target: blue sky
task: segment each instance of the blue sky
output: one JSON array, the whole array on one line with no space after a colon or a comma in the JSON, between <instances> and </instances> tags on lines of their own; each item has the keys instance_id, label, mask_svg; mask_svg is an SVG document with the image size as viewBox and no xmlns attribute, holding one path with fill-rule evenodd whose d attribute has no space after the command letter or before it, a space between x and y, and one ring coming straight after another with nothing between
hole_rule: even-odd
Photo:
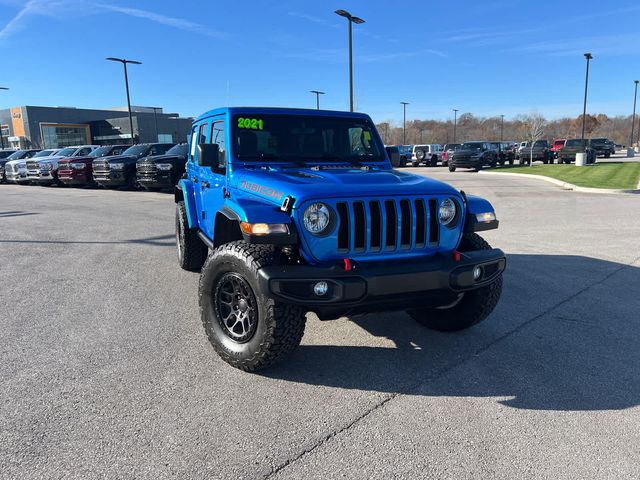
<instances>
[{"instance_id":1,"label":"blue sky","mask_svg":"<svg viewBox=\"0 0 640 480\"><path fill-rule=\"evenodd\" d=\"M168 111L192 116L219 105L251 105L315 107L315 98L308 90L318 89L327 92L321 99L322 108L348 110L347 21L333 13L339 7L365 19L366 23L354 26L354 84L357 110L369 113L377 121L402 119L401 101L408 101L407 118L449 118L453 107L482 116L539 112L550 118L581 114L585 63L582 53L590 50L594 55L590 73L589 112L613 115L632 113L633 80L640 77L640 4L635 0L600 2L592 0L570 1L469 0L455 1L292 1L246 1L51 0L0 0L0 86L10 86L10 91L0 93L0 107L23 105L56 105L99 108L126 104L120 65L103 60L107 55L142 60L143 65L129 67L132 104L164 107Z\"/></svg>"}]
</instances>

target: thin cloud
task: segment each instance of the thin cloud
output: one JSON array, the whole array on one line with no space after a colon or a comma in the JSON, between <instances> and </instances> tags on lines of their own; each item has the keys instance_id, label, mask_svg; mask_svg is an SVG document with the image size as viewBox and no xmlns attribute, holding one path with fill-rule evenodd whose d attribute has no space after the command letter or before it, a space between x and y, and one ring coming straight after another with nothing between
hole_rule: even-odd
<instances>
[{"instance_id":1,"label":"thin cloud","mask_svg":"<svg viewBox=\"0 0 640 480\"><path fill-rule=\"evenodd\" d=\"M127 7L122 7L114 5L101 3L95 3L94 6L110 11L124 14L130 16L144 19L168 26L209 36L221 38L225 36L225 34L211 30L200 24L179 18L172 17L145 10Z\"/></svg>"},{"instance_id":2,"label":"thin cloud","mask_svg":"<svg viewBox=\"0 0 640 480\"><path fill-rule=\"evenodd\" d=\"M112 12L143 19L167 26L204 35L220 38L225 37L224 33L211 30L201 24L180 18L172 17L154 12L135 8L123 7L106 3L99 3L81 0L59 0L55 1L39 0L30 0L0 30L0 40L6 39L26 28L29 18L36 16L47 16L61 20L82 15L94 15L106 12Z\"/></svg>"}]
</instances>

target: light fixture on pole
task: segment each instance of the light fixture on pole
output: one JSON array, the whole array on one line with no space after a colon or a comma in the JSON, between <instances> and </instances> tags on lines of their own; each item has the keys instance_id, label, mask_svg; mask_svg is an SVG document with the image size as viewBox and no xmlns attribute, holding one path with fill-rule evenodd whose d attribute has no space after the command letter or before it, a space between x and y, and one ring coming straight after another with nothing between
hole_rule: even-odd
<instances>
[{"instance_id":1,"label":"light fixture on pole","mask_svg":"<svg viewBox=\"0 0 640 480\"><path fill-rule=\"evenodd\" d=\"M128 112L130 128L131 142L132 146L135 143L132 118L130 97L129 90L127 68L127 64L132 64L139 65L143 62L132 60L123 59L114 57L107 57L106 60L119 62L123 64L124 70L125 83L127 99Z\"/></svg>"},{"instance_id":2,"label":"light fixture on pole","mask_svg":"<svg viewBox=\"0 0 640 480\"><path fill-rule=\"evenodd\" d=\"M404 102L400 102L403 106L403 145L407 144L406 143L406 106L410 103L402 101Z\"/></svg>"},{"instance_id":3,"label":"light fixture on pole","mask_svg":"<svg viewBox=\"0 0 640 480\"><path fill-rule=\"evenodd\" d=\"M2 124L0 121L0 149L4 149L4 139L2 131ZM9 88L7 87L0 87L0 90L9 90Z\"/></svg>"},{"instance_id":4,"label":"light fixture on pole","mask_svg":"<svg viewBox=\"0 0 640 480\"><path fill-rule=\"evenodd\" d=\"M460 110L456 109L453 109L454 113L454 122L453 141L454 145L456 142L456 138L457 120L457 112Z\"/></svg>"},{"instance_id":5,"label":"light fixture on pole","mask_svg":"<svg viewBox=\"0 0 640 480\"><path fill-rule=\"evenodd\" d=\"M321 109L320 108L320 104L319 99L320 95L326 94L325 93L325 92L314 90L313 90L309 92L312 93L316 95L317 110Z\"/></svg>"},{"instance_id":6,"label":"light fixture on pole","mask_svg":"<svg viewBox=\"0 0 640 480\"><path fill-rule=\"evenodd\" d=\"M500 138L501 143L503 140L503 136L504 118L505 114L501 114L503 115L500 115L501 119Z\"/></svg>"},{"instance_id":7,"label":"light fixture on pole","mask_svg":"<svg viewBox=\"0 0 640 480\"><path fill-rule=\"evenodd\" d=\"M584 96L584 103L582 121L582 132L581 139L583 151L586 151L585 138L586 109L587 105L588 80L589 74L589 68L590 60L594 58L591 53L585 53L584 56L587 62L586 65L585 91Z\"/></svg>"},{"instance_id":8,"label":"light fixture on pole","mask_svg":"<svg viewBox=\"0 0 640 480\"><path fill-rule=\"evenodd\" d=\"M361 24L366 21L358 17L352 15L345 10L336 10L335 13L347 19L348 21L348 28L349 50L349 75L350 97L350 111L354 112L353 91L353 71L352 48L352 23Z\"/></svg>"}]
</instances>

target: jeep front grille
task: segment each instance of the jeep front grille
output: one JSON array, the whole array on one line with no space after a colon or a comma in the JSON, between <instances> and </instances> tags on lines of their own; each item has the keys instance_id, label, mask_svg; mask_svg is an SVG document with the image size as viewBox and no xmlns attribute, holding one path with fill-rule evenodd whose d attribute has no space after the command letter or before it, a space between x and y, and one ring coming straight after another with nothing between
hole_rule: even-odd
<instances>
[{"instance_id":1,"label":"jeep front grille","mask_svg":"<svg viewBox=\"0 0 640 480\"><path fill-rule=\"evenodd\" d=\"M386 251L418 249L438 245L440 236L439 224L437 216L437 199L412 198L414 199L357 200L348 202L337 202L336 207L338 219L337 236L337 248L340 253L356 253L367 252L372 253Z\"/></svg>"}]
</instances>

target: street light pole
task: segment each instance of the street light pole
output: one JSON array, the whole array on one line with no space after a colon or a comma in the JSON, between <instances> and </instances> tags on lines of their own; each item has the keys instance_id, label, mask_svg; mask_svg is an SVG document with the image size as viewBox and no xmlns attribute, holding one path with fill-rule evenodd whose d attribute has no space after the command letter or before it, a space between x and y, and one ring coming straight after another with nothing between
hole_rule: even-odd
<instances>
[{"instance_id":1,"label":"street light pole","mask_svg":"<svg viewBox=\"0 0 640 480\"><path fill-rule=\"evenodd\" d=\"M587 103L588 82L589 70L589 65L590 61L593 57L591 53L585 53L584 56L587 60L586 67L585 91L584 98L584 102L582 122L582 134L581 139L582 143L583 151L586 151L585 138L586 109Z\"/></svg>"},{"instance_id":2,"label":"street light pole","mask_svg":"<svg viewBox=\"0 0 640 480\"><path fill-rule=\"evenodd\" d=\"M500 115L501 119L500 139L501 143L503 140L503 136L504 118L505 114L501 114L503 115Z\"/></svg>"},{"instance_id":3,"label":"street light pole","mask_svg":"<svg viewBox=\"0 0 640 480\"><path fill-rule=\"evenodd\" d=\"M456 138L457 120L457 112L460 110L456 109L453 109L454 113L454 128L453 137L453 141L452 143L456 144Z\"/></svg>"},{"instance_id":4,"label":"street light pole","mask_svg":"<svg viewBox=\"0 0 640 480\"><path fill-rule=\"evenodd\" d=\"M402 101L404 102L400 102L403 106L403 145L407 144L406 143L406 106L410 103Z\"/></svg>"},{"instance_id":5,"label":"street light pole","mask_svg":"<svg viewBox=\"0 0 640 480\"><path fill-rule=\"evenodd\" d=\"M4 149L4 139L2 131L2 124L0 121L0 149ZM0 87L0 90L9 90L9 88L7 87ZM635 107L634 108L635 110Z\"/></svg>"},{"instance_id":6,"label":"street light pole","mask_svg":"<svg viewBox=\"0 0 640 480\"><path fill-rule=\"evenodd\" d=\"M131 142L132 146L135 143L134 138L132 116L130 98L128 81L127 64L129 63L139 65L143 62L132 60L123 59L114 57L109 57L105 59L122 63L124 68L125 85L126 89L127 101L129 121L130 127Z\"/></svg>"},{"instance_id":7,"label":"street light pole","mask_svg":"<svg viewBox=\"0 0 640 480\"><path fill-rule=\"evenodd\" d=\"M353 112L354 111L353 90L353 71L352 48L352 23L361 24L365 22L364 20L358 17L352 15L345 10L336 10L335 13L347 19L348 21L348 30L349 52L349 75L350 97L350 111Z\"/></svg>"},{"instance_id":8,"label":"street light pole","mask_svg":"<svg viewBox=\"0 0 640 480\"><path fill-rule=\"evenodd\" d=\"M309 92L312 93L316 95L317 110L320 110L320 106L319 97L320 95L325 94L325 92L314 90L313 90Z\"/></svg>"},{"instance_id":9,"label":"street light pole","mask_svg":"<svg viewBox=\"0 0 640 480\"><path fill-rule=\"evenodd\" d=\"M635 87L634 92L633 112L632 119L632 125L630 141L630 148L633 148L634 132L635 122L636 112L636 108L637 92L639 80L634 80ZM640 130L640 125L639 128Z\"/></svg>"}]
</instances>

